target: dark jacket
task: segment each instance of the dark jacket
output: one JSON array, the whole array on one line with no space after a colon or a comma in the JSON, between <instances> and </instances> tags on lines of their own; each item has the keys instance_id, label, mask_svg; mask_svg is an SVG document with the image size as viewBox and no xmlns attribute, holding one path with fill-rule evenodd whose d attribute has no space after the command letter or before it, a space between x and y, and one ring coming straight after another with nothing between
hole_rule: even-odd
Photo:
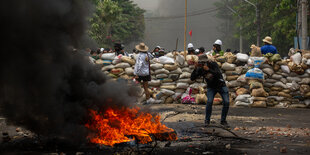
<instances>
[{"instance_id":1,"label":"dark jacket","mask_svg":"<svg viewBox=\"0 0 310 155\"><path fill-rule=\"evenodd\" d=\"M191 80L193 81L200 77L202 77L205 79L203 80L207 82L207 88L210 88L219 89L226 86L225 81L223 78L221 71L217 63L215 62L208 62L207 65L209 68L209 70L207 71L200 67L195 68L191 75ZM210 74L212 75L211 78L206 78L208 74Z\"/></svg>"}]
</instances>

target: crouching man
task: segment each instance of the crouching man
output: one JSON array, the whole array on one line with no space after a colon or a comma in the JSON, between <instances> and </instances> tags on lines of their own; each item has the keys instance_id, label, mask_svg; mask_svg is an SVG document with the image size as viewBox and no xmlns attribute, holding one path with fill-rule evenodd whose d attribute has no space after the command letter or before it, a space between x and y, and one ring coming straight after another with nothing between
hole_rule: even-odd
<instances>
[{"instance_id":1,"label":"crouching man","mask_svg":"<svg viewBox=\"0 0 310 155\"><path fill-rule=\"evenodd\" d=\"M229 127L227 122L226 119L229 108L229 95L228 88L227 88L220 69L217 63L207 58L209 57L205 54L199 56L199 59L197 64L196 65L194 70L191 75L191 80L193 81L202 76L204 80L207 84L207 100L206 109L205 124L207 127L210 123L210 121L212 110L212 106L215 95L218 93L222 96L223 101L223 105L221 117L221 124L226 127Z\"/></svg>"}]
</instances>

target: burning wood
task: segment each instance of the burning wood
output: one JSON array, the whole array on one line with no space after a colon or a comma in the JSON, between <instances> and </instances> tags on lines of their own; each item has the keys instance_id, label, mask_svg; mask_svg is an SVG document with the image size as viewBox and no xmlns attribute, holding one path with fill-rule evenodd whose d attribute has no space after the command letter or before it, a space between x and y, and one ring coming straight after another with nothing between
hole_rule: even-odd
<instances>
[{"instance_id":1,"label":"burning wood","mask_svg":"<svg viewBox=\"0 0 310 155\"><path fill-rule=\"evenodd\" d=\"M92 130L94 134L88 136L91 143L101 144L103 145L114 146L114 144L129 142L135 140L139 143L144 144L154 141L151 137L152 134L156 140L176 140L177 138L176 132L172 129L167 127L160 122L160 116L158 115L153 116L152 114L146 112L142 112L139 108L131 108L133 109L123 107L119 109L109 108L103 112L93 111L95 110L90 110L90 115L91 119L85 126L91 130Z\"/></svg>"}]
</instances>

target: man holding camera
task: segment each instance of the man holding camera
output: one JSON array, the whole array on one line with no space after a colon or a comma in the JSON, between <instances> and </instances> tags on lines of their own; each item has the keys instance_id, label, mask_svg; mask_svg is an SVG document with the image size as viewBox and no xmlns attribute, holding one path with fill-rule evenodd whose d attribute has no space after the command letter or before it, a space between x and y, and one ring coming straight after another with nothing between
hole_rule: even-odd
<instances>
[{"instance_id":1,"label":"man holding camera","mask_svg":"<svg viewBox=\"0 0 310 155\"><path fill-rule=\"evenodd\" d=\"M222 96L223 101L223 105L221 117L221 124L226 127L229 127L227 122L226 119L229 108L229 95L228 88L227 88L220 69L217 63L211 59L212 55L208 60L208 56L205 54L199 56L199 59L194 70L191 75L191 80L193 81L200 77L203 77L204 81L207 82L207 100L206 109L205 124L207 127L210 123L210 121L212 110L212 106L215 95L218 93Z\"/></svg>"}]
</instances>

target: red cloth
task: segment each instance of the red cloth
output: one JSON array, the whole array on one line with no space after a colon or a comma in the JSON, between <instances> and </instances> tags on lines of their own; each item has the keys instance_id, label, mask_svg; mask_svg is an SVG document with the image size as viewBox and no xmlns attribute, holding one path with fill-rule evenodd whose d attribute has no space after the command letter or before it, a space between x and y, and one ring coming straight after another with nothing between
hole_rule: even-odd
<instances>
[{"instance_id":1,"label":"red cloth","mask_svg":"<svg viewBox=\"0 0 310 155\"><path fill-rule=\"evenodd\" d=\"M189 34L192 38L192 30L190 30Z\"/></svg>"}]
</instances>

